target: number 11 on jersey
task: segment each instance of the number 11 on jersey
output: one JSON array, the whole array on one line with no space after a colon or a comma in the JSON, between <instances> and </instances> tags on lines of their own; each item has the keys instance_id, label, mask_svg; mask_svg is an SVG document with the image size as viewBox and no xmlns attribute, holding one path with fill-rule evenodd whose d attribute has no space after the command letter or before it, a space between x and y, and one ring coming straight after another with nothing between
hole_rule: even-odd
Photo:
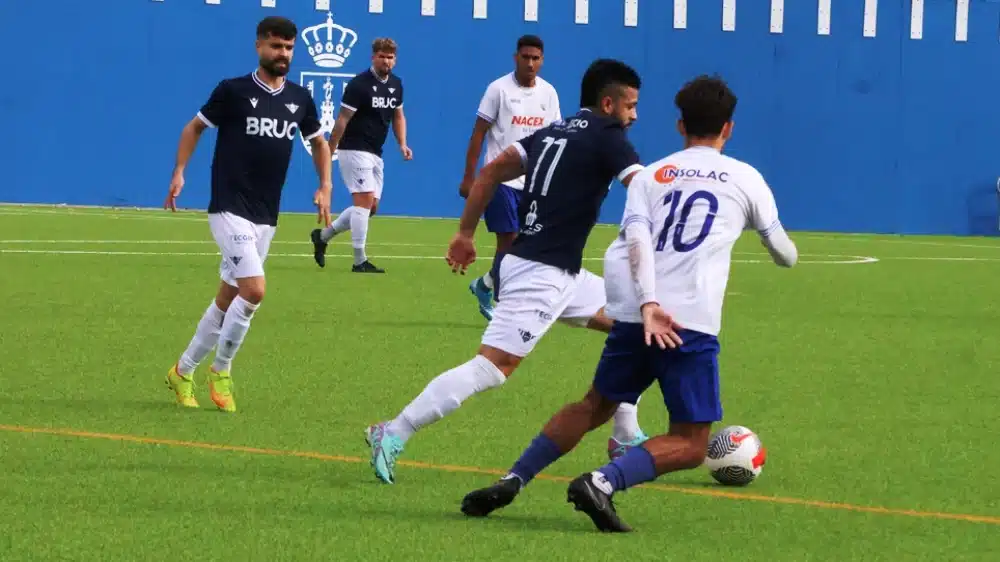
<instances>
[{"instance_id":1,"label":"number 11 on jersey","mask_svg":"<svg viewBox=\"0 0 1000 562\"><path fill-rule=\"evenodd\" d=\"M541 139L545 146L539 156L538 161L532 174L528 188L528 193L532 192L535 185L535 181L539 171L543 164L546 154L554 144L558 147L554 156L548 166L547 171L544 177L540 196L546 196L551 181L556 168L566 146L568 138L556 139L548 136Z\"/></svg>"},{"instance_id":2,"label":"number 11 on jersey","mask_svg":"<svg viewBox=\"0 0 1000 562\"><path fill-rule=\"evenodd\" d=\"M678 206L684 197L683 191L676 190L667 194L664 200L664 205L671 205L662 230L657 239L656 251L663 251L667 244L668 238L672 238L671 242L673 250L677 252L689 252L695 249L703 243L711 231L719 206L719 201L713 193L704 190L696 191L687 198L683 205L675 227L674 221ZM709 204L705 219L697 236L690 242L683 242L684 230L692 212L694 205L699 200L704 200ZM670 228L674 226L672 237L670 235Z\"/></svg>"}]
</instances>

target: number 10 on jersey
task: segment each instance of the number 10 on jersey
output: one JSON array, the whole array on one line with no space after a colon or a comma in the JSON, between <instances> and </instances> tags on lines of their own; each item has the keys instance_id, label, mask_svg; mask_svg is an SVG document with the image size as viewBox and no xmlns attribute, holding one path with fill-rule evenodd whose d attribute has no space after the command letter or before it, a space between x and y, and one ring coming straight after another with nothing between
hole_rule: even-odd
<instances>
[{"instance_id":1,"label":"number 10 on jersey","mask_svg":"<svg viewBox=\"0 0 1000 562\"><path fill-rule=\"evenodd\" d=\"M684 191L677 190L668 193L664 199L664 206L669 204L670 208L662 230L657 238L656 251L664 251L669 239L674 251L683 253L692 251L703 243L711 231L719 205L717 197L712 192L701 190L693 193L680 205L681 201L684 197ZM684 243L684 231L694 206L700 199L708 203L708 209L700 230L694 240ZM682 208L675 224L678 206ZM674 227L671 237L671 229L672 225Z\"/></svg>"}]
</instances>

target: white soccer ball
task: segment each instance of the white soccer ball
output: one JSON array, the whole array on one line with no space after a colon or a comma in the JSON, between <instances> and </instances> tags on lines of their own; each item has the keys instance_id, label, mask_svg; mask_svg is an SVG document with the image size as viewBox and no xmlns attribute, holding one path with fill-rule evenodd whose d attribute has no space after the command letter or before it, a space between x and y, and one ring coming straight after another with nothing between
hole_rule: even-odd
<instances>
[{"instance_id":1,"label":"white soccer ball","mask_svg":"<svg viewBox=\"0 0 1000 562\"><path fill-rule=\"evenodd\" d=\"M762 472L767 456L767 452L760 439L753 431L746 427L734 425L722 428L711 436L705 461L705 465L714 479L723 485L744 486L755 480Z\"/></svg>"}]
</instances>

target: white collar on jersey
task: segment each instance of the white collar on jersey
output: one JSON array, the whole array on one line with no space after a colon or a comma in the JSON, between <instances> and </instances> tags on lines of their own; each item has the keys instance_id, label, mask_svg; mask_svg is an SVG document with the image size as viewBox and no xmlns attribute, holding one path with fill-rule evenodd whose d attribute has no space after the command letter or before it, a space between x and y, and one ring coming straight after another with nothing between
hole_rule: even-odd
<instances>
[{"instance_id":1,"label":"white collar on jersey","mask_svg":"<svg viewBox=\"0 0 1000 562\"><path fill-rule=\"evenodd\" d=\"M523 90L529 90L529 91L533 90L537 87L539 83L540 77L536 76L536 80L534 86L524 86L517 80L516 73L512 71L508 74L514 84L519 88Z\"/></svg>"},{"instance_id":2,"label":"white collar on jersey","mask_svg":"<svg viewBox=\"0 0 1000 562\"><path fill-rule=\"evenodd\" d=\"M258 69L255 69L252 74L252 78L256 84L268 93L272 95L276 95L282 92L288 79L283 78L280 86L276 88L272 88L266 84L263 80L261 80L258 74Z\"/></svg>"},{"instance_id":3,"label":"white collar on jersey","mask_svg":"<svg viewBox=\"0 0 1000 562\"><path fill-rule=\"evenodd\" d=\"M385 79L380 78L374 67L370 67L370 69L369 69L371 73L379 82L384 84L388 82L391 71L389 76L388 74Z\"/></svg>"}]
</instances>

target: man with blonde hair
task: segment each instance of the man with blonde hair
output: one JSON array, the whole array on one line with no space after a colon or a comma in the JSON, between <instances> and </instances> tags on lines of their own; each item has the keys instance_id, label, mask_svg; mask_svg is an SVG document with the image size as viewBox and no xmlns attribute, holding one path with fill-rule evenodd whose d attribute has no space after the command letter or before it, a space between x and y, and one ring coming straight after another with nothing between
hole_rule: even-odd
<instances>
[{"instance_id":1,"label":"man with blonde hair","mask_svg":"<svg viewBox=\"0 0 1000 562\"><path fill-rule=\"evenodd\" d=\"M337 151L340 170L345 184L352 195L352 205L348 207L326 228L312 230L311 237L314 247L314 258L319 267L325 267L325 254L328 243L337 234L350 231L354 255L353 273L384 273L384 269L377 267L368 260L365 250L370 215L375 213L382 195L384 176L382 153L390 123L404 160L411 160L413 155L406 141L406 121L403 111L403 81L391 71L396 63L397 43L390 38L377 38L372 42L372 66L355 76L348 82L341 101L341 107L330 140L331 149Z\"/></svg>"}]
</instances>

